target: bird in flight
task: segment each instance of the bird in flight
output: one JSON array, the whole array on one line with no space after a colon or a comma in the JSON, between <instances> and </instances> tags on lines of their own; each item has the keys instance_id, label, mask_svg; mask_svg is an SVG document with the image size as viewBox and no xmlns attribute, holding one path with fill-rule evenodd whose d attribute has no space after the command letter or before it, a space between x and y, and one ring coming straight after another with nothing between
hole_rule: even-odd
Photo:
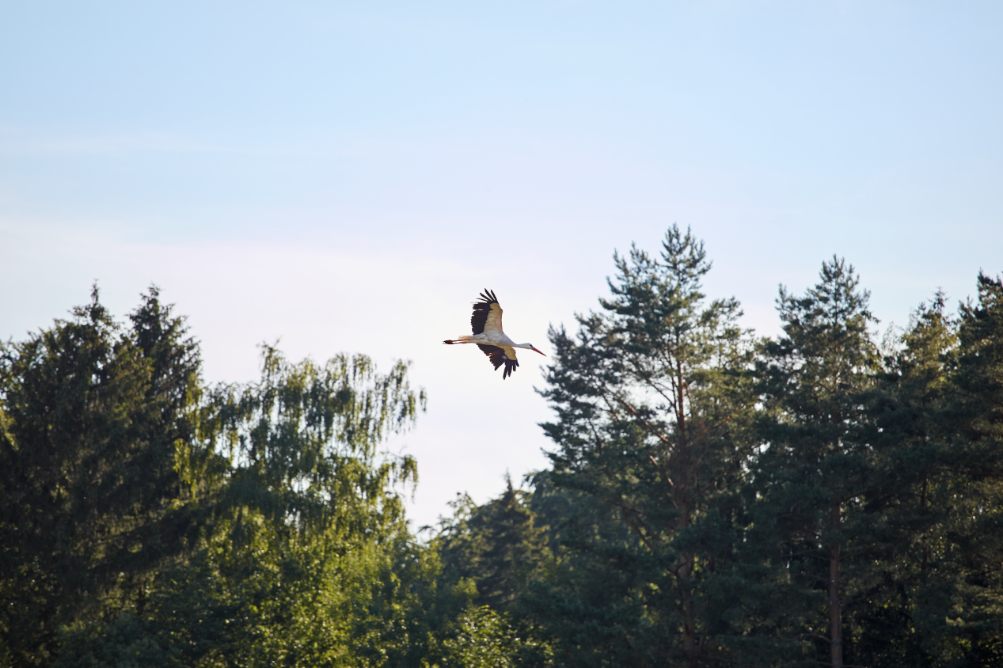
<instances>
[{"instance_id":1,"label":"bird in flight","mask_svg":"<svg viewBox=\"0 0 1003 668\"><path fill-rule=\"evenodd\" d=\"M503 379L507 378L519 365L516 355L515 348L529 349L544 355L530 343L515 343L502 331L502 317L503 311L493 291L485 289L480 296L480 301L474 303L471 319L472 335L461 335L456 339L443 341L447 344L458 344L475 343L486 354L496 370L504 364Z\"/></svg>"}]
</instances>

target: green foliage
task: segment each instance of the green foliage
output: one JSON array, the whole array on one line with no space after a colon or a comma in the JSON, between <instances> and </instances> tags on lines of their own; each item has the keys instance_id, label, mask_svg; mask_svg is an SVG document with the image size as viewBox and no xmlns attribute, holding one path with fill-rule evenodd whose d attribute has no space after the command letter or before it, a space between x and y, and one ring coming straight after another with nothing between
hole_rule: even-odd
<instances>
[{"instance_id":1,"label":"green foliage","mask_svg":"<svg viewBox=\"0 0 1003 668\"><path fill-rule=\"evenodd\" d=\"M337 562L327 557L321 544L305 540L281 542L259 516L259 532L246 543L236 547L220 536L187 563L161 573L148 615L159 635L181 658L180 665L195 666L235 665L259 666L282 665L288 666L339 665L336 660L347 654L348 629L344 615L337 614L346 606L342 592L333 586L338 575Z\"/></svg>"},{"instance_id":2,"label":"green foliage","mask_svg":"<svg viewBox=\"0 0 1003 668\"><path fill-rule=\"evenodd\" d=\"M531 638L522 637L517 629L508 619L505 613L498 613L486 606L468 608L458 618L454 634L445 640L442 668L533 668L553 665L553 649L547 644Z\"/></svg>"},{"instance_id":3,"label":"green foliage","mask_svg":"<svg viewBox=\"0 0 1003 668\"><path fill-rule=\"evenodd\" d=\"M501 497L488 505L482 518L485 548L480 557L481 576L478 580L479 595L478 600L496 610L511 609L518 595L525 587L532 572L539 567L546 556L541 541L540 530L534 527L533 515L523 506L509 476L506 490Z\"/></svg>"},{"instance_id":4,"label":"green foliage","mask_svg":"<svg viewBox=\"0 0 1003 668\"><path fill-rule=\"evenodd\" d=\"M944 465L950 449L947 437L952 427L945 419L946 402L951 392L951 373L957 362L957 323L946 314L944 296L938 293L932 302L918 307L907 330L900 335L897 349L888 352L874 388L866 400L870 421L868 437L872 446L863 509L870 558L875 566L863 574L858 568L859 595L844 606L854 630L853 644L856 661L878 666L934 665L945 649L944 578L937 555L945 555L953 483Z\"/></svg>"},{"instance_id":5,"label":"green foliage","mask_svg":"<svg viewBox=\"0 0 1003 668\"><path fill-rule=\"evenodd\" d=\"M576 619L593 624L575 640L578 665L626 665L648 661L696 664L712 661L724 651L717 637L720 602L712 601L719 566L728 562L736 536L730 517L736 512L734 491L752 443L748 435L754 401L746 373L753 361L750 336L737 325L742 310L734 299L706 301L700 282L710 269L702 243L673 225L667 233L658 259L634 247L627 260L615 254L617 277L609 282L612 298L600 301L604 311L580 317L577 341L561 330L550 331L556 360L547 370L545 395L557 414L557 421L541 426L559 448L550 455L554 468L549 478L556 487L596 500L591 518L577 517L579 524L567 546L574 555L566 560L549 593L534 597L555 627L565 628Z\"/></svg>"},{"instance_id":6,"label":"green foliage","mask_svg":"<svg viewBox=\"0 0 1003 668\"><path fill-rule=\"evenodd\" d=\"M400 592L388 597L386 581L407 558L396 558L407 531L397 487L417 478L412 458L391 456L377 449L385 436L408 428L424 405L424 394L411 391L401 362L383 377L365 356L337 357L321 368L309 361L289 365L275 348L265 346L261 381L244 386L223 386L211 392L202 420L216 426L215 448L231 463L216 483L213 537L192 559L162 573L160 592L151 604L151 616L187 665L305 666L350 665L370 647L378 646L383 660L372 659L372 665L384 665L426 639L394 637L384 629L373 636L375 627L407 623L415 603Z\"/></svg>"},{"instance_id":7,"label":"green foliage","mask_svg":"<svg viewBox=\"0 0 1003 668\"><path fill-rule=\"evenodd\" d=\"M656 258L633 247L627 259L615 254L616 273L600 312L578 317L577 335L551 329L555 353L544 391L557 417L542 427L555 444L550 469L533 474L531 492L513 488L479 506L464 494L427 543L410 534L401 497L418 480L415 460L383 451L387 437L409 429L425 406L424 392L410 388L407 363L398 362L384 375L364 355L290 364L274 346L262 346L262 377L255 383L206 387L201 381L198 345L152 287L124 325L114 321L93 292L92 302L23 341L0 344L0 665L76 668L275 666L446 668L480 666L850 666L985 667L1003 664L1003 280L979 274L978 298L950 317L942 294L918 308L907 329L875 345L866 293L851 266L837 258L823 264L820 281L801 296L780 291L781 336L754 344L734 299L707 300L699 284L711 267L700 242L673 226Z\"/></svg>"},{"instance_id":8,"label":"green foliage","mask_svg":"<svg viewBox=\"0 0 1003 668\"><path fill-rule=\"evenodd\" d=\"M442 556L446 579L459 584L467 580L474 585L477 592L475 603L480 606L487 606L496 611L511 611L534 573L549 560L549 551L544 543L543 530L534 525L534 515L524 504L524 493L513 488L511 478L506 477L507 487L502 496L477 507L467 495L461 496L453 503L454 517L444 521L436 542Z\"/></svg>"},{"instance_id":9,"label":"green foliage","mask_svg":"<svg viewBox=\"0 0 1003 668\"><path fill-rule=\"evenodd\" d=\"M781 287L778 306L784 334L775 341L766 342L758 370L767 411L761 421L763 439L767 445L755 465L755 488L758 498L757 518L764 527L772 522L776 541L771 560L793 584L791 605L801 607L807 614L798 633L828 640L819 644L817 660L830 656L834 665L841 665L845 651L843 617L847 597L860 595L863 575L848 569L873 560L872 524L867 516L866 496L869 472L876 454L869 440L864 394L870 390L880 367L878 350L868 330L876 321L868 310L869 293L859 288L859 280L852 267L837 257L823 264L819 283L797 298Z\"/></svg>"},{"instance_id":10,"label":"green foliage","mask_svg":"<svg viewBox=\"0 0 1003 668\"><path fill-rule=\"evenodd\" d=\"M106 626L99 626L76 623L64 628L60 634L60 644L69 651L62 651L54 664L55 668L145 668L149 666L180 666L178 652L162 644L149 624L129 613L124 613Z\"/></svg>"},{"instance_id":11,"label":"green foliage","mask_svg":"<svg viewBox=\"0 0 1003 668\"><path fill-rule=\"evenodd\" d=\"M470 600L465 590L437 590L438 562L435 553L408 537L400 492L418 479L415 460L379 451L386 436L408 429L425 405L424 392L411 390L404 362L381 375L366 356L337 356L322 367L308 361L290 365L275 348L264 346L262 379L257 383L207 388L200 383L198 347L152 288L126 329L115 323L97 299L24 343L4 344L0 366L0 470L2 561L0 637L4 662L13 665L105 665L252 666L419 665L437 649L435 636Z\"/></svg>"},{"instance_id":12,"label":"green foliage","mask_svg":"<svg viewBox=\"0 0 1003 668\"><path fill-rule=\"evenodd\" d=\"M338 355L322 367L308 360L295 365L288 363L276 349L264 345L261 381L244 386L222 386L214 391L211 401L219 437L216 447L230 460L222 502L232 511L249 506L264 514L274 525L300 531L334 529L345 537L394 525L402 519L400 496L393 491L398 483L417 482L417 465L410 456L392 457L376 449L387 435L407 430L425 404L424 391L414 394L407 381L407 364L399 361L386 376L378 374L369 357ZM233 539L239 540L240 522L233 524Z\"/></svg>"},{"instance_id":13,"label":"green foliage","mask_svg":"<svg viewBox=\"0 0 1003 668\"><path fill-rule=\"evenodd\" d=\"M947 415L950 425L950 446L945 465L949 488L950 519L946 526L947 554L939 570L953 585L947 622L950 627L949 642L964 652L970 665L987 666L1003 663L1003 499L1003 280L980 273L978 280L978 303L962 305L958 330L959 346L953 393Z\"/></svg>"},{"instance_id":14,"label":"green foliage","mask_svg":"<svg viewBox=\"0 0 1003 668\"><path fill-rule=\"evenodd\" d=\"M52 654L58 628L77 619L111 613L117 609L143 608L149 576L162 561L183 553L198 533L200 513L174 467L179 448L197 449L192 418L199 395L190 386L197 383L200 365L197 346L186 334L183 321L159 304L156 288L152 288L132 317L133 328L123 332L100 303L96 287L90 305L74 309L71 321L61 321L21 342L0 345L0 576L0 631L12 665L34 665Z\"/></svg>"},{"instance_id":15,"label":"green foliage","mask_svg":"<svg viewBox=\"0 0 1003 668\"><path fill-rule=\"evenodd\" d=\"M992 363L1003 329L994 327L992 282L980 276L980 305L963 307L959 321L946 316L942 294L918 309L910 326L879 366L868 331L867 293L859 291L853 270L837 259L823 267L822 281L801 299L780 293L785 337L767 345L759 368L767 409L761 424L767 446L755 466L756 522L749 548L758 548L764 564L773 556L773 578L788 577L795 585L788 604L807 613L787 631L817 637L814 659L874 666L931 666L992 665L999 653L999 515L999 441L979 430L993 411L984 401L1000 384Z\"/></svg>"},{"instance_id":16,"label":"green foliage","mask_svg":"<svg viewBox=\"0 0 1003 668\"><path fill-rule=\"evenodd\" d=\"M384 557L371 577L361 582L373 585L354 600L366 602L363 614L358 615L352 641L355 653L362 665L414 667L432 665L441 660L443 650L442 640L449 636L457 618L470 603L474 591L464 582L456 583L442 577L442 567L437 550L432 546L420 545L408 536L401 534L391 549L383 552Z\"/></svg>"}]
</instances>

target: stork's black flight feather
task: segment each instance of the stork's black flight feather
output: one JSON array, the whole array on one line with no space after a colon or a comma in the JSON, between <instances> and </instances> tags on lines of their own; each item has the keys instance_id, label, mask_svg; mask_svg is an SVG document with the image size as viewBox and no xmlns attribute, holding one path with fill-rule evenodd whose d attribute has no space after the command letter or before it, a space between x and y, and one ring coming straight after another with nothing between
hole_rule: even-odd
<instances>
[{"instance_id":1,"label":"stork's black flight feather","mask_svg":"<svg viewBox=\"0 0 1003 668\"><path fill-rule=\"evenodd\" d=\"M486 354L496 370L504 363L505 369L503 373L503 380L507 378L519 365L518 360L509 359L502 348L495 346L481 344L477 344L481 351Z\"/></svg>"},{"instance_id":2,"label":"stork's black flight feather","mask_svg":"<svg viewBox=\"0 0 1003 668\"><path fill-rule=\"evenodd\" d=\"M481 301L474 303L471 321L472 333L475 335L483 333L487 319L491 311L491 304L499 303L493 291L485 289L483 293L480 295Z\"/></svg>"}]
</instances>

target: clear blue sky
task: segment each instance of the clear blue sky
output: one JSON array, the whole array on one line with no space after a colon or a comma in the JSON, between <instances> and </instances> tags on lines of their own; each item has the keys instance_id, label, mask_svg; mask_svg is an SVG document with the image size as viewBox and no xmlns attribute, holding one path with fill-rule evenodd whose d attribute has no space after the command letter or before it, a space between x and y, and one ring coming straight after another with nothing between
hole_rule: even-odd
<instances>
[{"instance_id":1,"label":"clear blue sky","mask_svg":"<svg viewBox=\"0 0 1003 668\"><path fill-rule=\"evenodd\" d=\"M953 302L972 294L978 270L1003 271L1003 5L995 2L507 2L348 3L320 2L29 3L0 0L0 338L20 338L87 300L91 282L98 280L106 304L123 317L151 282L188 318L203 347L207 381L248 381L257 374L257 342L279 339L290 357L322 360L339 351L369 353L386 367L397 356L413 360L412 379L430 392L429 410L413 433L391 444L418 456L421 479L411 512L417 524L432 522L458 490L482 500L501 491L506 469L516 477L543 464L541 422L551 415L532 387L542 385L536 354L505 382L475 350L443 346L440 340L467 332L470 304L485 286L498 292L510 335L547 351L546 330L596 306L617 249L656 247L673 221L703 237L715 267L705 286L710 297L738 296L749 324L765 335L778 329L773 305L780 282L798 293L814 281L822 261L838 253L856 265L882 324L906 324L909 312L941 286Z\"/></svg>"}]
</instances>

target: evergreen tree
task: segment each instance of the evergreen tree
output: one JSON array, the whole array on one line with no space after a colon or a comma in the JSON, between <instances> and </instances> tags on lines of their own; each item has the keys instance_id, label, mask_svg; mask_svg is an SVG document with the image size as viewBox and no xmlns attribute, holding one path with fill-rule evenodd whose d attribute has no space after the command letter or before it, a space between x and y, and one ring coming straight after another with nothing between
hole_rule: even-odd
<instances>
[{"instance_id":1,"label":"evergreen tree","mask_svg":"<svg viewBox=\"0 0 1003 668\"><path fill-rule=\"evenodd\" d=\"M713 596L717 568L729 559L735 538L731 516L736 508L733 482L738 480L751 443L747 431L753 403L745 372L751 363L750 337L736 324L741 312L735 299L706 301L700 282L711 267L701 242L674 226L667 233L658 258L633 247L627 260L615 254L617 277L609 282L612 298L600 300L603 312L578 317L579 333L575 341L562 330L550 330L556 361L546 372L548 387L542 392L557 413L557 420L542 427L557 446L550 478L559 489L571 490L597 502L592 518L579 525L568 545L573 554L550 594L541 591L534 599L553 627L569 628L563 620L572 615L585 632L565 647L580 665L642 665L648 662L705 665L724 651L716 631L723 603Z\"/></svg>"},{"instance_id":2,"label":"evergreen tree","mask_svg":"<svg viewBox=\"0 0 1003 668\"><path fill-rule=\"evenodd\" d=\"M945 574L955 585L949 613L950 639L967 666L994 666L1003 663L1003 527L1003 280L980 273L978 279L978 302L963 304L960 313L958 363L948 415L954 435L946 465L951 477L951 517L947 530Z\"/></svg>"},{"instance_id":3,"label":"evergreen tree","mask_svg":"<svg viewBox=\"0 0 1003 668\"><path fill-rule=\"evenodd\" d=\"M131 608L142 611L149 574L166 559L181 553L198 530L200 518L191 505L189 490L175 469L179 448L198 450L192 418L198 400L199 360L197 344L186 335L185 323L160 304L154 287L132 317L134 329L124 332L100 303L96 286L89 305L73 309L73 318L30 336L26 341L0 345L0 637L10 665L37 665L52 653L59 627L82 617L92 618Z\"/></svg>"},{"instance_id":4,"label":"evergreen tree","mask_svg":"<svg viewBox=\"0 0 1003 668\"><path fill-rule=\"evenodd\" d=\"M451 504L455 512L452 518L442 520L436 543L444 562L444 576L454 583L468 581L473 584L477 592L473 601L476 606L487 606L498 612L511 612L535 571L542 567L548 556L542 529L535 526L534 513L524 504L525 493L513 487L510 476L506 475L506 489L501 496L480 506L475 505L468 495L462 495Z\"/></svg>"},{"instance_id":5,"label":"evergreen tree","mask_svg":"<svg viewBox=\"0 0 1003 668\"><path fill-rule=\"evenodd\" d=\"M480 520L481 509L467 493L457 493L457 497L452 501L447 503L452 512L451 516L445 517L440 516L437 530L432 542L436 545L442 560L444 577L454 583L466 582L472 587L472 596L476 596L476 580L481 574L479 567L481 555L485 550L484 533L481 529L484 523ZM423 527L428 531L432 527Z\"/></svg>"},{"instance_id":6,"label":"evergreen tree","mask_svg":"<svg viewBox=\"0 0 1003 668\"><path fill-rule=\"evenodd\" d=\"M510 610L519 594L525 587L533 570L539 566L544 556L540 530L535 527L532 513L524 506L512 484L510 476L506 475L507 488L501 497L488 504L486 515L483 520L485 550L481 553L479 567L481 574L478 583L479 601L497 611Z\"/></svg>"},{"instance_id":7,"label":"evergreen tree","mask_svg":"<svg viewBox=\"0 0 1003 668\"><path fill-rule=\"evenodd\" d=\"M510 476L506 475L506 489L501 496L478 506L465 493L452 503L453 517L440 519L440 531L431 544L440 553L444 567L439 584L440 589L452 589L454 602L460 592L467 592L470 604L448 624L439 628L441 666L489 665L551 666L551 646L543 637L536 621L522 604L522 599L534 578L539 577L551 560L544 538L544 530L536 526L536 518L529 506L529 494L513 487Z\"/></svg>"},{"instance_id":8,"label":"evergreen tree","mask_svg":"<svg viewBox=\"0 0 1003 668\"><path fill-rule=\"evenodd\" d=\"M844 260L837 258L823 264L819 283L798 298L781 287L778 305L784 335L766 343L759 369L767 412L762 422L765 447L755 469L756 491L760 499L758 527L775 526L782 554L773 554L773 564L784 569L808 597L801 603L819 612L801 632L827 640L820 650L834 668L845 665L844 607L847 593L857 594L861 583L848 576L847 565L861 560L871 547L866 530L865 496L874 452L868 439L864 394L869 391L879 370L879 354L868 330L876 321L868 309L869 293L860 289L858 276Z\"/></svg>"},{"instance_id":9,"label":"evergreen tree","mask_svg":"<svg viewBox=\"0 0 1003 668\"><path fill-rule=\"evenodd\" d=\"M867 400L872 450L868 467L864 507L870 525L860 522L870 544L869 554L872 564L868 580L861 585L859 597L847 606L856 627L855 662L873 666L936 665L944 649L945 630L942 613L926 614L940 608L951 585L942 570L947 526L951 512L952 476L944 465L948 456L951 427L945 419L945 405L951 393L951 374L957 363L957 323L945 313L945 296L939 292L929 304L922 304L913 315L909 328L899 337L896 349L886 351L884 370Z\"/></svg>"}]
</instances>

